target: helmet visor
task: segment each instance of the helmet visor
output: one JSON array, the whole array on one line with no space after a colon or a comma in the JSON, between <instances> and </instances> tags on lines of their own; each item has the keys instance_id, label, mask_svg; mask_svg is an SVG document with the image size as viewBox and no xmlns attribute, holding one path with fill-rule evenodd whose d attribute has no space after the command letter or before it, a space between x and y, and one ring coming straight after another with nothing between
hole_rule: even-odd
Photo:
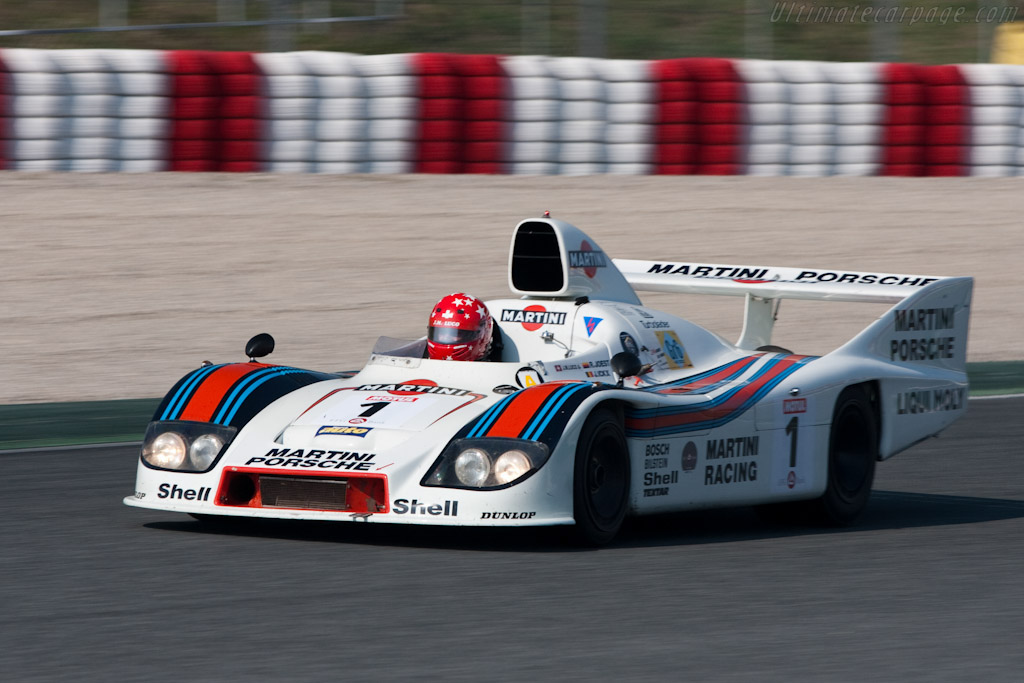
<instances>
[{"instance_id":1,"label":"helmet visor","mask_svg":"<svg viewBox=\"0 0 1024 683\"><path fill-rule=\"evenodd\" d=\"M481 333L480 329L464 329L444 327L438 327L430 326L428 329L428 339L432 342L437 344L452 345L467 344L475 340L480 337Z\"/></svg>"}]
</instances>

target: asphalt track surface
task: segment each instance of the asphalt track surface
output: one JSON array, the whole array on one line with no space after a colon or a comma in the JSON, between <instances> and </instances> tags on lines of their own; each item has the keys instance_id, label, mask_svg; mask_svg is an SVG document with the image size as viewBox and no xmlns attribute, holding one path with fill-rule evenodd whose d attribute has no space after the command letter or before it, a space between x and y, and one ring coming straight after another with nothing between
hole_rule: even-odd
<instances>
[{"instance_id":1,"label":"asphalt track surface","mask_svg":"<svg viewBox=\"0 0 1024 683\"><path fill-rule=\"evenodd\" d=\"M971 401L968 415L944 434L880 465L869 510L858 527L841 531L773 526L748 509L670 515L631 523L614 545L594 551L565 547L555 534L291 523L266 524L245 530L213 529L182 515L124 507L120 500L133 489L136 449L130 446L0 455L4 473L0 535L0 679L22 681L642 680L763 681L1019 681L1024 659L1020 641L1024 586L1024 480L1020 473L1024 397Z\"/></svg>"}]
</instances>

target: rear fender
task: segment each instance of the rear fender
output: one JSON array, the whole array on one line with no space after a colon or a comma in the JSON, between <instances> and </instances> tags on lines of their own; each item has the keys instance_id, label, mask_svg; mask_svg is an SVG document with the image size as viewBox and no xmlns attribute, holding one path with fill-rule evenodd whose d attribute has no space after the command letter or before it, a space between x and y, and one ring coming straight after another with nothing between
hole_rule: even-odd
<instances>
[{"instance_id":1,"label":"rear fender","mask_svg":"<svg viewBox=\"0 0 1024 683\"><path fill-rule=\"evenodd\" d=\"M939 432L964 414L967 405L968 383L966 368L967 343L973 282L970 277L942 278L900 301L852 340L829 355L836 358L847 356L853 365L874 365L879 388L879 413L881 421L880 457L887 458L922 440Z\"/></svg>"}]
</instances>

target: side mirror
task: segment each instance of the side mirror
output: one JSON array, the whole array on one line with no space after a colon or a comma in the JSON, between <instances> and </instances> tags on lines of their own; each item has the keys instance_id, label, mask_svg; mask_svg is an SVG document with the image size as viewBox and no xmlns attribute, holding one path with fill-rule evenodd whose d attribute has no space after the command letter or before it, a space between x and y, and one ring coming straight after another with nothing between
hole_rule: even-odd
<instances>
[{"instance_id":1,"label":"side mirror","mask_svg":"<svg viewBox=\"0 0 1024 683\"><path fill-rule=\"evenodd\" d=\"M253 362L257 358L266 356L273 352L275 345L275 340L269 333L261 333L251 338L247 343L245 349L245 353Z\"/></svg>"},{"instance_id":2,"label":"side mirror","mask_svg":"<svg viewBox=\"0 0 1024 683\"><path fill-rule=\"evenodd\" d=\"M610 363L611 369L619 377L618 385L621 386L625 378L639 375L643 369L643 365L639 357L635 354L627 351L623 351L616 354L611 358Z\"/></svg>"}]
</instances>

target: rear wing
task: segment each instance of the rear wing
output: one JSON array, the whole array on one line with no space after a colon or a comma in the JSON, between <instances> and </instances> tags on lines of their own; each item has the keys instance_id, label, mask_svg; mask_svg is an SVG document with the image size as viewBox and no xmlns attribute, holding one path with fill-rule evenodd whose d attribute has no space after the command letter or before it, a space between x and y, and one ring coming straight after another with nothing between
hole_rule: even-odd
<instances>
[{"instance_id":1,"label":"rear wing","mask_svg":"<svg viewBox=\"0 0 1024 683\"><path fill-rule=\"evenodd\" d=\"M748 266L620 259L613 259L614 264L636 291L649 291L738 296L746 299L744 326L736 346L750 350L770 344L778 301L784 298L810 300L875 303L898 303L934 283L949 279L937 276L759 266Z\"/></svg>"}]
</instances>

